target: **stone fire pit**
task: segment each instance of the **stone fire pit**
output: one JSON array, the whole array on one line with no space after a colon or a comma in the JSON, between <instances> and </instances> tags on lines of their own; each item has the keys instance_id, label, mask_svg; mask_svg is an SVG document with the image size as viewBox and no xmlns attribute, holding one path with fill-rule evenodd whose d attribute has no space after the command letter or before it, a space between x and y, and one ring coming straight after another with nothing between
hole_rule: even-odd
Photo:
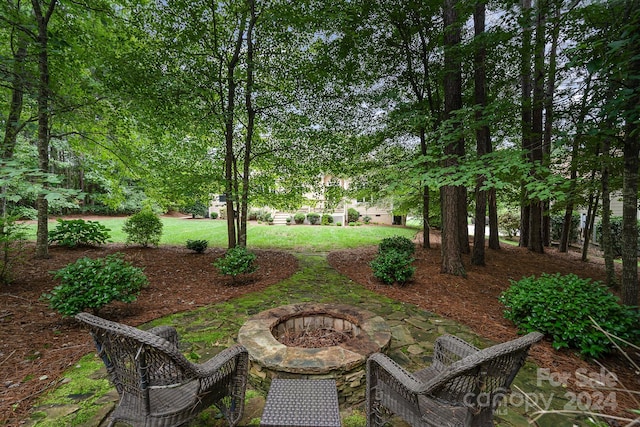
<instances>
[{"instance_id":1,"label":"stone fire pit","mask_svg":"<svg viewBox=\"0 0 640 427\"><path fill-rule=\"evenodd\" d=\"M374 313L350 305L306 303L283 306L259 313L251 317L240 329L238 337L239 343L246 347L251 358L250 378L252 383L264 391L268 390L272 378L335 378L337 386L340 402L350 404L362 401L364 397L366 358L373 353L382 351L388 347L391 337L391 332L385 321ZM331 346L313 348L288 346L281 343L278 339L305 334L319 329L337 332L344 340Z\"/></svg>"}]
</instances>

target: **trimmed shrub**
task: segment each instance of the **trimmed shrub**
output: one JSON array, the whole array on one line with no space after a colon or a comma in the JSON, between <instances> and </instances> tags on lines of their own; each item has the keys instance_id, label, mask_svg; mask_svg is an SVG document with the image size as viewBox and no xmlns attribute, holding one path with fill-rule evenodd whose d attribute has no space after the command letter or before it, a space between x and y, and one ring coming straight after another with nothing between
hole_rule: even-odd
<instances>
[{"instance_id":1,"label":"trimmed shrub","mask_svg":"<svg viewBox=\"0 0 640 427\"><path fill-rule=\"evenodd\" d=\"M637 342L640 337L640 314L632 308L619 304L618 299L599 283L570 274L565 276L542 274L538 279L534 276L524 278L516 282L511 280L512 285L499 298L506 308L504 316L515 323L523 333L538 331L546 334L552 338L554 348L577 348L582 355L597 358L612 350L612 346L606 335L594 327L590 317L602 328L617 337L630 342Z\"/></svg>"},{"instance_id":2,"label":"trimmed shrub","mask_svg":"<svg viewBox=\"0 0 640 427\"><path fill-rule=\"evenodd\" d=\"M366 214L363 218L364 225L365 224L369 224L371 221L371 217L367 215Z\"/></svg>"},{"instance_id":3,"label":"trimmed shrub","mask_svg":"<svg viewBox=\"0 0 640 427\"><path fill-rule=\"evenodd\" d=\"M312 225L316 225L320 223L320 214L313 212L308 214L307 214L306 218Z\"/></svg>"},{"instance_id":4,"label":"trimmed shrub","mask_svg":"<svg viewBox=\"0 0 640 427\"><path fill-rule=\"evenodd\" d=\"M206 240L188 240L187 239L186 244L187 249L193 250L197 253L203 253L206 249L208 245L208 241Z\"/></svg>"},{"instance_id":5,"label":"trimmed shrub","mask_svg":"<svg viewBox=\"0 0 640 427\"><path fill-rule=\"evenodd\" d=\"M347 212L348 220L349 223L354 222L354 223L358 221L360 215L358 211L357 210L353 208L349 208Z\"/></svg>"},{"instance_id":6,"label":"trimmed shrub","mask_svg":"<svg viewBox=\"0 0 640 427\"><path fill-rule=\"evenodd\" d=\"M227 250L224 256L214 261L214 265L221 274L232 276L234 281L239 274L249 274L254 272L258 269L255 261L257 257L254 253L250 252L244 247L238 246Z\"/></svg>"},{"instance_id":7,"label":"trimmed shrub","mask_svg":"<svg viewBox=\"0 0 640 427\"><path fill-rule=\"evenodd\" d=\"M328 225L333 223L334 221L333 216L328 214L323 214L321 218L321 224L324 225Z\"/></svg>"},{"instance_id":8,"label":"trimmed shrub","mask_svg":"<svg viewBox=\"0 0 640 427\"><path fill-rule=\"evenodd\" d=\"M305 215L302 213L296 213L293 218L295 223L298 224L303 224L305 219Z\"/></svg>"},{"instance_id":9,"label":"trimmed shrub","mask_svg":"<svg viewBox=\"0 0 640 427\"><path fill-rule=\"evenodd\" d=\"M91 309L95 312L105 305L113 301L121 301L127 303L135 301L141 289L149 283L142 269L133 266L122 259L122 254L117 253L104 258L92 259L85 257L59 270L53 272L54 278L59 279L61 284L55 287L50 294L43 294L41 298L49 302L51 308L66 316L72 316L86 309Z\"/></svg>"},{"instance_id":10,"label":"trimmed shrub","mask_svg":"<svg viewBox=\"0 0 640 427\"><path fill-rule=\"evenodd\" d=\"M69 220L57 219L58 224L55 229L49 231L48 236L49 243L56 243L61 246L69 247L84 246L101 245L107 242L110 237L108 228L96 221L86 221L82 219Z\"/></svg>"},{"instance_id":11,"label":"trimmed shrub","mask_svg":"<svg viewBox=\"0 0 640 427\"><path fill-rule=\"evenodd\" d=\"M213 211L209 213L211 219L217 219L219 215L217 212Z\"/></svg>"},{"instance_id":12,"label":"trimmed shrub","mask_svg":"<svg viewBox=\"0 0 640 427\"><path fill-rule=\"evenodd\" d=\"M374 276L387 285L391 285L396 282L403 286L409 280L410 280L415 272L415 268L411 264L415 259L405 252L392 249L378 254L376 258L370 262L370 267L372 268Z\"/></svg>"},{"instance_id":13,"label":"trimmed shrub","mask_svg":"<svg viewBox=\"0 0 640 427\"><path fill-rule=\"evenodd\" d=\"M128 218L123 225L123 231L127 236L126 243L136 243L140 244L144 247L151 245L158 246L162 233L163 224L160 218L149 208L142 208L144 209Z\"/></svg>"},{"instance_id":14,"label":"trimmed shrub","mask_svg":"<svg viewBox=\"0 0 640 427\"><path fill-rule=\"evenodd\" d=\"M385 238L379 243L379 253L383 253L392 250L405 253L410 256L414 254L416 249L413 241L406 237L396 235L391 237Z\"/></svg>"}]
</instances>

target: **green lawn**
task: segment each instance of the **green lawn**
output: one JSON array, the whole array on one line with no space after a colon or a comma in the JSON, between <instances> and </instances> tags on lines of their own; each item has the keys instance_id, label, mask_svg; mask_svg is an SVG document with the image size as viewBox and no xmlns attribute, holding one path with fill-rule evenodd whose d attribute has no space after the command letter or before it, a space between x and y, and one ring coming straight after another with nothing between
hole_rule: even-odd
<instances>
[{"instance_id":1,"label":"green lawn","mask_svg":"<svg viewBox=\"0 0 640 427\"><path fill-rule=\"evenodd\" d=\"M264 248L323 252L332 250L372 245L377 245L383 238L398 235L412 238L418 232L416 228L393 226L352 226L340 227L336 226L280 225L267 225L249 221L247 242L249 248ZM192 219L163 217L163 233L160 244L185 245L187 240L204 239L209 241L209 247L227 247L227 232L226 221L206 219ZM98 221L110 229L111 242L125 242L127 236L121 231L125 218L112 218ZM35 239L35 225L28 225L30 238ZM55 228L57 222L53 221L49 225L50 229Z\"/></svg>"}]
</instances>

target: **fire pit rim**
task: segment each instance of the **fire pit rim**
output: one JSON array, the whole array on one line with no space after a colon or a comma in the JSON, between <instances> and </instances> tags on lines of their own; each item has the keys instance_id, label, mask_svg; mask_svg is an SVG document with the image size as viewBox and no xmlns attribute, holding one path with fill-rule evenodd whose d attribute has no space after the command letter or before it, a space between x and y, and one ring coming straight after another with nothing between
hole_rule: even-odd
<instances>
[{"instance_id":1,"label":"fire pit rim","mask_svg":"<svg viewBox=\"0 0 640 427\"><path fill-rule=\"evenodd\" d=\"M238 342L247 348L251 360L267 368L290 373L323 373L338 369L349 369L364 363L369 355L377 351L382 351L388 347L391 339L391 332L384 319L370 311L344 304L301 303L282 306L261 312L249 318L241 328L238 335ZM359 327L359 335L335 346L316 348L288 347L276 340L271 330L285 319L301 316L324 314L344 319Z\"/></svg>"}]
</instances>

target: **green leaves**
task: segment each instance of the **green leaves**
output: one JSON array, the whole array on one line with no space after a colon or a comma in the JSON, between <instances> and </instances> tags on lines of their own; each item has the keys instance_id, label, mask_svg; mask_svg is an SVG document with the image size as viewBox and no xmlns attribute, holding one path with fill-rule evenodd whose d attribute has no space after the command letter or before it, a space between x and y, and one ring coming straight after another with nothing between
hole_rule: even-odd
<instances>
[{"instance_id":1,"label":"green leaves","mask_svg":"<svg viewBox=\"0 0 640 427\"><path fill-rule=\"evenodd\" d=\"M378 255L370 263L374 276L379 279L385 284L390 285L397 283L403 285L412 277L415 272L416 268L411 265L414 260L415 246L411 240L402 236L392 236L381 241L379 245Z\"/></svg>"},{"instance_id":2,"label":"green leaves","mask_svg":"<svg viewBox=\"0 0 640 427\"><path fill-rule=\"evenodd\" d=\"M140 244L144 247L151 245L158 246L162 234L163 224L160 218L148 207L146 207L126 220L123 226L123 230L127 235L127 243L136 243Z\"/></svg>"},{"instance_id":3,"label":"green leaves","mask_svg":"<svg viewBox=\"0 0 640 427\"><path fill-rule=\"evenodd\" d=\"M249 274L254 272L258 269L256 263L255 265L256 255L248 251L246 247L238 246L233 248L228 249L224 257L218 259L214 262L214 266L218 269L221 274L232 276L234 281L239 274Z\"/></svg>"},{"instance_id":4,"label":"green leaves","mask_svg":"<svg viewBox=\"0 0 640 427\"><path fill-rule=\"evenodd\" d=\"M620 305L617 298L598 282L593 282L588 279L581 279L572 274L566 276L542 274L538 279L534 276L524 278L516 282L512 280L512 286L499 297L506 308L504 316L515 323L522 332L540 331L552 337L554 348L577 348L582 355L598 358L612 350L612 345L604 333L594 327L591 318L604 330L623 340L635 343L640 337L640 313L630 307Z\"/></svg>"},{"instance_id":5,"label":"green leaves","mask_svg":"<svg viewBox=\"0 0 640 427\"><path fill-rule=\"evenodd\" d=\"M58 225L54 230L49 231L49 243L57 243L62 246L71 247L90 245L101 245L107 242L110 236L109 233L110 230L100 223L95 221L86 221L82 219L69 220L57 219Z\"/></svg>"},{"instance_id":6,"label":"green leaves","mask_svg":"<svg viewBox=\"0 0 640 427\"><path fill-rule=\"evenodd\" d=\"M122 259L122 254L114 254L104 258L92 259L85 257L59 270L53 272L54 278L59 279L61 284L55 287L50 294L42 294L41 299L49 302L50 307L66 316L72 316L88 308L96 310L113 301L120 301L128 303L135 301L142 288L148 284L148 280L141 269L133 266Z\"/></svg>"}]
</instances>

